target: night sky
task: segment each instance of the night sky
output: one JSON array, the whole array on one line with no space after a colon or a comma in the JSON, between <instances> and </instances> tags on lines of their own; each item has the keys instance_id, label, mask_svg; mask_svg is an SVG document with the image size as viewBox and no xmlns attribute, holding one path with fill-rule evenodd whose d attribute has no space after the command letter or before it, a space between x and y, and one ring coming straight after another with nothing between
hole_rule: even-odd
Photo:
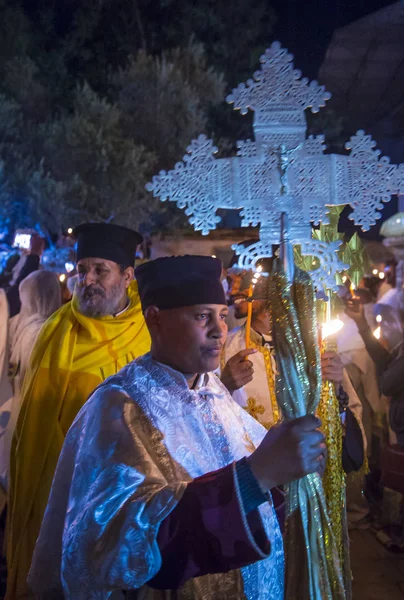
<instances>
[{"instance_id":1,"label":"night sky","mask_svg":"<svg viewBox=\"0 0 404 600\"><path fill-rule=\"evenodd\" d=\"M271 5L276 10L277 22L274 33L275 38L295 56L295 66L302 70L303 74L311 78L316 78L317 74L333 32L337 28L342 27L358 19L384 7L396 3L389 0L270 0Z\"/></svg>"},{"instance_id":2,"label":"night sky","mask_svg":"<svg viewBox=\"0 0 404 600\"><path fill-rule=\"evenodd\" d=\"M311 79L316 78L332 35L335 30L384 7L396 3L389 0L271 0L271 4L276 11L277 21L274 32L274 38L280 41L294 56L294 64L303 74ZM341 218L340 229L351 235L355 230L363 237L369 239L382 239L379 235L379 230L383 221L396 213L398 209L397 200L393 198L384 208L382 212L382 218L370 231L365 233L354 226L347 216L352 209L346 208Z\"/></svg>"}]
</instances>

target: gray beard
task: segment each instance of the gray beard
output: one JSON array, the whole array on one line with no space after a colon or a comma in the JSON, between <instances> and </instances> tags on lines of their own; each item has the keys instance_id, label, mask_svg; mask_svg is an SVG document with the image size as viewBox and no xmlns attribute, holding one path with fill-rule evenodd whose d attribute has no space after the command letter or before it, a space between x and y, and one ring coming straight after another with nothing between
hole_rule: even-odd
<instances>
[{"instance_id":1,"label":"gray beard","mask_svg":"<svg viewBox=\"0 0 404 600\"><path fill-rule=\"evenodd\" d=\"M83 315L93 318L97 318L110 315L115 315L119 310L123 298L126 294L126 289L123 284L118 284L112 288L107 296L103 290L95 294L88 294L88 288L81 288L76 285L74 295L77 301L79 310ZM101 297L101 301L99 300L94 305L91 300L94 296Z\"/></svg>"}]
</instances>

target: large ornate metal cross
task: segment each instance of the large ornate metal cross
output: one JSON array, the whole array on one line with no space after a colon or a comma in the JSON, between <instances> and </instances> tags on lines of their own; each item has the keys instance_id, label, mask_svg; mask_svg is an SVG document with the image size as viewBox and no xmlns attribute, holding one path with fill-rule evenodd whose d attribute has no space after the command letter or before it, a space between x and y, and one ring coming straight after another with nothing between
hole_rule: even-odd
<instances>
[{"instance_id":1,"label":"large ornate metal cross","mask_svg":"<svg viewBox=\"0 0 404 600\"><path fill-rule=\"evenodd\" d=\"M223 159L215 159L217 148L203 135L192 141L183 159L170 172L161 171L146 188L163 201L170 200L185 210L193 227L206 235L222 220L216 214L217 209L241 209L242 226L259 226L260 241L246 249L241 246L235 246L241 268L253 268L258 259L272 255L272 245L280 242L280 216L282 212L288 213L291 240L302 247L303 254L317 256L320 267L311 273L317 286L335 287L335 273L345 268L335 252L341 242L329 244L311 239L311 224L327 223L327 206L350 204L354 209L350 218L364 230L369 229L380 216L381 204L390 200L392 194L404 192L404 165L392 165L386 157L381 158L373 140L361 130L345 145L350 155L325 154L324 136L306 137L307 128L304 110L308 108L317 113L330 97L323 87L302 77L300 71L293 69L292 56L275 42L261 58L261 69L245 84L240 84L226 100L243 114L254 110L254 140L239 141L237 156Z\"/></svg>"}]
</instances>

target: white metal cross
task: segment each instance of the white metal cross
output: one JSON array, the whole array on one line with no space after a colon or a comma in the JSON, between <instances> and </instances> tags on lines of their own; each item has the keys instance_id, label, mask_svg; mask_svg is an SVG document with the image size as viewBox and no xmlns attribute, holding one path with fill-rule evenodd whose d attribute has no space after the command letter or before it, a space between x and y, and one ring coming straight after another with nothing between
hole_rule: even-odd
<instances>
[{"instance_id":1,"label":"white metal cross","mask_svg":"<svg viewBox=\"0 0 404 600\"><path fill-rule=\"evenodd\" d=\"M328 222L327 206L350 204L354 209L350 218L364 230L369 229L380 216L381 204L390 200L392 194L404 192L404 165L392 165L386 157L381 158L373 140L361 130L345 145L350 155L325 154L324 135L306 137L307 127L304 110L309 108L316 113L331 96L316 82L301 78L301 73L293 68L292 57L279 43L274 43L261 58L261 69L245 84L240 84L226 100L243 114L254 110L254 140L239 141L237 156L231 158L215 159L217 149L211 140L202 135L191 142L183 159L171 171L161 171L146 188L163 201L170 200L185 210L192 226L206 235L222 220L217 215L217 209L241 209L242 226L259 226L260 241L248 247L235 246L241 268L253 268L260 258L272 255L272 245L280 243L280 218L282 211L288 214L291 240L302 247L302 253L318 257L320 266L310 274L318 287L335 288L335 273L347 267L339 261L336 251L341 242L329 244L312 240L310 226Z\"/></svg>"}]
</instances>

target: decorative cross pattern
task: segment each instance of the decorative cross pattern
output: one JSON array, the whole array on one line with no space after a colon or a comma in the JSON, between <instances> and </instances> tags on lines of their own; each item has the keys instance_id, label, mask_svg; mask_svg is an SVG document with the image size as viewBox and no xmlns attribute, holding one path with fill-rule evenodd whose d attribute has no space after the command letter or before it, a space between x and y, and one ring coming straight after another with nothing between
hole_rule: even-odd
<instances>
[{"instance_id":1,"label":"decorative cross pattern","mask_svg":"<svg viewBox=\"0 0 404 600\"><path fill-rule=\"evenodd\" d=\"M311 224L328 223L327 206L350 204L354 209L350 218L364 230L369 229L380 216L381 204L390 200L392 194L404 192L404 165L393 165L375 149L375 142L361 130L345 145L350 155L325 154L324 136L306 136L305 108L317 112L331 96L321 85L301 77L300 71L293 69L292 56L276 42L261 57L261 69L245 84L240 84L226 99L244 114L249 110L254 110L254 140L239 141L237 156L223 159L215 159L217 148L203 135L192 141L183 159L170 172L162 171L145 187L162 200L174 201L189 217L190 224L206 236L221 220L216 213L217 209L241 209L242 226L260 226L260 241L247 248L236 246L240 266L252 269L260 258L272 255L272 245L280 242L280 212L288 212L291 241L302 246L302 253L318 257L320 266L311 273L317 286L335 288L335 274L347 267L338 260L336 252L340 243L327 244L311 239Z\"/></svg>"}]
</instances>

